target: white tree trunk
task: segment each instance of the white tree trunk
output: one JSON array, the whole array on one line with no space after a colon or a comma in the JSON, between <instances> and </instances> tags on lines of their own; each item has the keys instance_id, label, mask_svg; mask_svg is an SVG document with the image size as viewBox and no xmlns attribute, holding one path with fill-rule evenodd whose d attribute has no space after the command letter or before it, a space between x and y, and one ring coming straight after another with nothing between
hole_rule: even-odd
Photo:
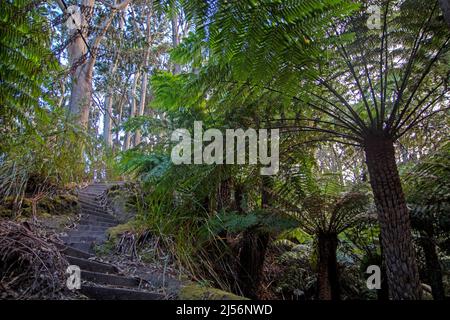
<instances>
[{"instance_id":1,"label":"white tree trunk","mask_svg":"<svg viewBox=\"0 0 450 320\"><path fill-rule=\"evenodd\" d=\"M118 4L112 6L109 16L103 22L99 28L99 32L92 42L89 54L87 45L88 25L87 17L92 16L95 0L81 0L81 30L72 29L70 36L71 40L68 49L69 61L72 71L72 83L71 94L69 104L69 111L74 117L78 124L85 128L89 127L88 126L90 106L92 95L92 83L93 71L96 59L96 55L99 45L117 12L126 8L131 0L125 0ZM62 10L65 11L65 7L59 1Z\"/></svg>"},{"instance_id":2,"label":"white tree trunk","mask_svg":"<svg viewBox=\"0 0 450 320\"><path fill-rule=\"evenodd\" d=\"M138 70L135 74L134 76L132 89L130 95L130 119L136 116L136 93L138 82L140 75L140 71ZM124 146L124 150L128 150L131 146L132 148L131 141L132 143L131 136L131 132L127 132L126 134Z\"/></svg>"},{"instance_id":3,"label":"white tree trunk","mask_svg":"<svg viewBox=\"0 0 450 320\"><path fill-rule=\"evenodd\" d=\"M143 116L145 109L147 91L148 81L148 70L149 58L151 50L152 35L151 34L151 25L152 9L151 4L149 11L147 15L146 28L146 38L147 46L146 50L144 54L144 60L143 64L144 68L141 85L141 92L138 113L139 116ZM136 130L134 142L135 146L139 145L141 141L141 134L140 130Z\"/></svg>"},{"instance_id":4,"label":"white tree trunk","mask_svg":"<svg viewBox=\"0 0 450 320\"><path fill-rule=\"evenodd\" d=\"M93 58L88 56L88 49L85 41L87 41L88 22L86 17L92 15L95 0L83 0L81 3L82 7L81 24L81 30L72 29L69 34L71 41L68 47L69 64L70 64L72 71L72 82L71 93L69 103L69 111L74 116L77 123L86 128L88 127L89 113L89 109L92 92L92 75L93 71L89 60Z\"/></svg>"},{"instance_id":5,"label":"white tree trunk","mask_svg":"<svg viewBox=\"0 0 450 320\"><path fill-rule=\"evenodd\" d=\"M113 93L114 80L118 65L119 61L120 51L115 48L114 57L114 63L110 66L109 75L110 79L113 83L108 89L108 93L105 99L104 129L103 132L105 143L107 147L112 147L112 131L111 133L112 125L112 120L113 112L112 108L114 95ZM119 43L122 38L122 33L124 29L124 18L121 12L119 19L119 23L120 37ZM116 1L113 2L116 4Z\"/></svg>"}]
</instances>

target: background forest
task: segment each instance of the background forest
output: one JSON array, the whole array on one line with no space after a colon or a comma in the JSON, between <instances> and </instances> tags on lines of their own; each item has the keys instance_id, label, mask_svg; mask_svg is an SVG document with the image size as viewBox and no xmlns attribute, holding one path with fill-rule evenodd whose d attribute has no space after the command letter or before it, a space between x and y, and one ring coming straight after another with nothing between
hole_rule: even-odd
<instances>
[{"instance_id":1,"label":"background forest","mask_svg":"<svg viewBox=\"0 0 450 320\"><path fill-rule=\"evenodd\" d=\"M7 0L0 3L0 219L4 220L36 219L42 200L96 181L126 181L116 192L126 196L126 206L133 217L110 232L114 246L131 240L134 249L133 258L171 266L180 276L252 299L337 300L342 299L444 299L450 295L450 146L449 142L450 6L449 0L245 0L233 1L211 0ZM280 171L274 176L261 176L258 164L175 164L171 161L172 131L183 127L193 132L194 121L202 121L205 129L280 129ZM381 267L381 289L371 291L366 285L368 266Z\"/></svg>"}]
</instances>

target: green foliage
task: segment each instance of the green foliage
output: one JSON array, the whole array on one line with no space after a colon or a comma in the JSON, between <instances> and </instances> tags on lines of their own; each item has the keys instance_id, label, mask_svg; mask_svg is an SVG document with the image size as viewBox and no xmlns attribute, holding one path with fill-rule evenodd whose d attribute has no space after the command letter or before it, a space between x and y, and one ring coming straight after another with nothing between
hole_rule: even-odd
<instances>
[{"instance_id":1,"label":"green foliage","mask_svg":"<svg viewBox=\"0 0 450 320\"><path fill-rule=\"evenodd\" d=\"M284 2L269 0L254 1L247 0L238 2L218 1L213 2L193 1L185 1L185 10L194 18L198 27L196 32L202 35L201 40L208 39L209 56L221 56L223 61L233 65L233 69L242 80L252 77L256 83L259 79L262 83L272 80L273 75L283 70L287 72L287 77L296 76L288 71L306 64L315 63L320 55L320 44L315 40L322 39L325 34L325 26L335 18L348 14L358 7L350 1L320 0L311 0L299 2Z\"/></svg>"},{"instance_id":2,"label":"green foliage","mask_svg":"<svg viewBox=\"0 0 450 320\"><path fill-rule=\"evenodd\" d=\"M22 0L18 1L1 1L0 7L0 101L1 131L2 135L18 129L17 124L25 126L27 130L33 130L33 116L45 118L46 114L42 110L43 104L49 98L46 94L50 73L57 70L57 62L50 50L50 41L48 23L42 15L42 1ZM14 119L19 122L12 121Z\"/></svg>"},{"instance_id":3,"label":"green foliage","mask_svg":"<svg viewBox=\"0 0 450 320\"><path fill-rule=\"evenodd\" d=\"M220 232L225 230L229 232L240 232L257 225L258 221L258 217L254 214L248 214L244 215L234 212L223 212L214 216L209 223L209 227L210 227L213 234L219 234Z\"/></svg>"},{"instance_id":4,"label":"green foliage","mask_svg":"<svg viewBox=\"0 0 450 320\"><path fill-rule=\"evenodd\" d=\"M429 227L434 225L438 232L447 233L450 229L450 143L447 142L436 152L425 158L416 165L404 173L405 194L406 193L412 219L413 227L421 231L430 232Z\"/></svg>"},{"instance_id":5,"label":"green foliage","mask_svg":"<svg viewBox=\"0 0 450 320\"><path fill-rule=\"evenodd\" d=\"M224 231L232 233L238 233L246 230L259 228L272 233L278 233L285 230L294 228L298 224L292 219L291 219L274 215L269 212L262 210L251 211L244 214L236 212L221 212L211 217L207 223L209 234L210 237L218 234Z\"/></svg>"},{"instance_id":6,"label":"green foliage","mask_svg":"<svg viewBox=\"0 0 450 320\"><path fill-rule=\"evenodd\" d=\"M258 229L281 235L279 240L312 244L316 235L323 233L339 234L340 245L339 257L343 265L379 261L379 227L373 222L375 213L368 186L344 178L344 174L354 168L340 167L338 173L332 173L318 154L325 141L361 146L371 137L396 140L418 123L433 115L434 103L447 103L448 59L448 33L435 7L425 0L371 1L356 5L354 1L336 0L283 1L263 0L224 1L157 1L171 15L182 6L195 25L195 30L170 54L173 62L185 65L183 69L192 71L179 74L156 70L151 79L151 115L131 118L121 128L130 133L140 130L151 142L119 154L120 170L141 181L144 192L136 196L137 222L162 238L182 265L196 276L217 280L222 277L212 266L218 263L211 252L217 251L223 258L233 250L223 236ZM270 194L270 205L262 209L262 180L253 166L199 165L173 165L170 160L170 133L177 128L191 129L195 120L202 120L206 128L279 128L283 131L280 148L281 169L266 192ZM410 202L417 212L448 210L448 188L434 177L448 178L439 160L413 180L418 184ZM369 30L366 23L368 16L367 6L375 3L382 6L382 30ZM220 206L222 191L234 192L242 186L243 202L224 208ZM348 157L359 157L363 151L338 147ZM359 165L361 176L366 174L365 165Z\"/></svg>"},{"instance_id":7,"label":"green foliage","mask_svg":"<svg viewBox=\"0 0 450 320\"><path fill-rule=\"evenodd\" d=\"M356 185L345 191L346 187L342 185L337 176L333 174L326 174L321 176L314 172L313 168L304 166L299 168L301 173L289 176L276 187L273 193L275 201L283 214L286 214L296 220L299 228L310 235L316 235L320 233L332 233L339 234L349 228L367 218L366 215L370 209L371 199L366 190L360 186Z\"/></svg>"},{"instance_id":8,"label":"green foliage","mask_svg":"<svg viewBox=\"0 0 450 320\"><path fill-rule=\"evenodd\" d=\"M21 1L2 1L0 13L0 96L0 198L13 196L18 204L25 194L32 195L82 180L86 174L86 169L95 167L96 141L81 129L73 125L67 118L66 110L56 106L52 88L53 84L58 78L59 65L50 48L49 23L43 14L45 9L43 1L19 0Z\"/></svg>"},{"instance_id":9,"label":"green foliage","mask_svg":"<svg viewBox=\"0 0 450 320\"><path fill-rule=\"evenodd\" d=\"M32 132L26 131L20 131L10 135L3 143L3 149L1 153L0 168L0 196L5 197L13 194L19 198L25 193L34 194L47 189L58 188L70 183L78 182L86 176L86 165L78 160L84 151L87 159L92 159L92 155L87 152L97 149L91 137L72 125L69 121L65 120L65 113L64 109L53 108L52 112L44 111L48 117L45 121L39 118L34 119L34 127ZM91 166L96 165L91 162Z\"/></svg>"},{"instance_id":10,"label":"green foliage","mask_svg":"<svg viewBox=\"0 0 450 320\"><path fill-rule=\"evenodd\" d=\"M159 181L171 166L171 160L167 155L154 153L148 154L143 153L140 151L133 150L129 150L121 154L119 169L124 173L133 174L141 180L144 184L148 184Z\"/></svg>"}]
</instances>

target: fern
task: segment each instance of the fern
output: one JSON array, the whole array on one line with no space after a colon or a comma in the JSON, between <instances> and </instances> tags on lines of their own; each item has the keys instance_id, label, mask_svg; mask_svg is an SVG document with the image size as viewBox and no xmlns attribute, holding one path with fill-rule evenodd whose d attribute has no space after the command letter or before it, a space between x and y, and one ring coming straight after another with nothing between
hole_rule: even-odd
<instances>
[{"instance_id":1,"label":"fern","mask_svg":"<svg viewBox=\"0 0 450 320\"><path fill-rule=\"evenodd\" d=\"M49 74L57 68L58 64L50 49L48 24L42 14L42 5L45 1L20 0L22 1L2 1L0 5L0 101L1 108L0 113L2 120L10 124L14 123L8 119L16 119L31 130L30 114L42 115L39 110L46 99L46 87Z\"/></svg>"}]
</instances>

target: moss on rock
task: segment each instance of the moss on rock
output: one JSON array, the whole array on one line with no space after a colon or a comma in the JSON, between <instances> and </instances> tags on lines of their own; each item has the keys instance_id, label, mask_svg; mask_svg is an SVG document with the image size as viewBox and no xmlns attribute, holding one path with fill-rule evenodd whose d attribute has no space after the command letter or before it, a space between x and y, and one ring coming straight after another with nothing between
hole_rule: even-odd
<instances>
[{"instance_id":1,"label":"moss on rock","mask_svg":"<svg viewBox=\"0 0 450 320\"><path fill-rule=\"evenodd\" d=\"M136 230L135 226L132 221L129 221L129 222L112 227L107 230L108 235L110 239L114 240L121 236L123 234L127 232L131 232L135 234Z\"/></svg>"},{"instance_id":2,"label":"moss on rock","mask_svg":"<svg viewBox=\"0 0 450 320\"><path fill-rule=\"evenodd\" d=\"M187 283L189 284L182 285L179 292L179 299L186 300L248 300L247 298L233 294L233 293L228 292L215 288L202 286L198 284L192 283Z\"/></svg>"}]
</instances>

